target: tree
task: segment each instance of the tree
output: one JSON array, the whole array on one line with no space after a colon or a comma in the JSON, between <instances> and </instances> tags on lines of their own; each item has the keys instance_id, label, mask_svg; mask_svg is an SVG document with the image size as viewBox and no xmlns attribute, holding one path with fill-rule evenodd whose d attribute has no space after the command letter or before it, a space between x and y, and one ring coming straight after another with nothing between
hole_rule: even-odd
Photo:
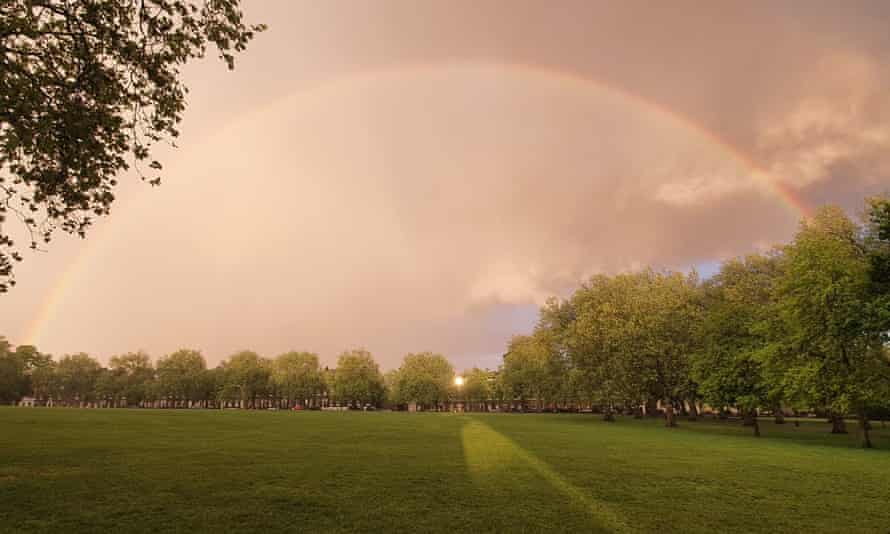
<instances>
[{"instance_id":1,"label":"tree","mask_svg":"<svg viewBox=\"0 0 890 534\"><path fill-rule=\"evenodd\" d=\"M393 369L386 372L383 376L385 394L386 404L391 408L395 408L397 409L405 404L401 394L398 388L399 373L398 369Z\"/></svg>"},{"instance_id":2,"label":"tree","mask_svg":"<svg viewBox=\"0 0 890 534\"><path fill-rule=\"evenodd\" d=\"M890 196L881 196L867 199L866 203L864 243L868 254L870 266L869 274L870 286L869 290L873 297L875 329L885 332L890 332Z\"/></svg>"},{"instance_id":3,"label":"tree","mask_svg":"<svg viewBox=\"0 0 890 534\"><path fill-rule=\"evenodd\" d=\"M374 360L370 352L363 349L358 349L342 353L339 357L337 365L332 377L331 392L334 398L339 401L355 407L360 407L367 404L378 405L383 401L385 392L384 380L378 365Z\"/></svg>"},{"instance_id":4,"label":"tree","mask_svg":"<svg viewBox=\"0 0 890 534\"><path fill-rule=\"evenodd\" d=\"M334 370L329 368L326 365L320 372L321 376L322 386L323 391L329 400L333 399L334 391L334 380L335 374ZM384 389L386 386L384 383Z\"/></svg>"},{"instance_id":5,"label":"tree","mask_svg":"<svg viewBox=\"0 0 890 534\"><path fill-rule=\"evenodd\" d=\"M866 199L865 242L870 261L870 291L873 302L873 312L871 316L874 323L870 328L883 334L884 349L883 359L890 368L890 196L885 195ZM885 392L882 396L885 401L871 410L883 414L890 412L890 370L886 370Z\"/></svg>"},{"instance_id":6,"label":"tree","mask_svg":"<svg viewBox=\"0 0 890 534\"><path fill-rule=\"evenodd\" d=\"M398 394L398 400L400 404L413 402L422 407L437 409L439 405L448 401L449 396L455 374L452 366L444 356L428 352L406 355L394 378L394 387Z\"/></svg>"},{"instance_id":7,"label":"tree","mask_svg":"<svg viewBox=\"0 0 890 534\"><path fill-rule=\"evenodd\" d=\"M519 335L512 338L504 355L500 376L510 400L519 399L523 404L528 400L535 400L537 411L543 410L545 392L552 381L548 373L551 369L550 362L552 355L551 348L541 336L537 335L525 336Z\"/></svg>"},{"instance_id":8,"label":"tree","mask_svg":"<svg viewBox=\"0 0 890 534\"><path fill-rule=\"evenodd\" d=\"M33 345L19 345L13 350L11 345L4 337L0 336L0 402L9 403L14 403L18 401L24 396L33 393L32 386L34 373L42 367L49 365L51 361L50 356L42 354Z\"/></svg>"},{"instance_id":9,"label":"tree","mask_svg":"<svg viewBox=\"0 0 890 534\"><path fill-rule=\"evenodd\" d=\"M312 402L322 392L322 379L319 364L319 359L316 354L305 352L289 352L280 355L273 361L272 372L272 379L280 394L284 396L289 406L300 403Z\"/></svg>"},{"instance_id":10,"label":"tree","mask_svg":"<svg viewBox=\"0 0 890 534\"><path fill-rule=\"evenodd\" d=\"M143 352L136 352L113 356L110 360L109 370L114 378L121 398L125 400L127 405L133 406L138 405L148 397L148 389L155 375L155 371L152 365L149 355Z\"/></svg>"},{"instance_id":11,"label":"tree","mask_svg":"<svg viewBox=\"0 0 890 534\"><path fill-rule=\"evenodd\" d=\"M464 374L463 395L470 406L476 405L477 407L481 406L487 410L487 402L494 397L494 378L492 372L474 367Z\"/></svg>"},{"instance_id":12,"label":"tree","mask_svg":"<svg viewBox=\"0 0 890 534\"><path fill-rule=\"evenodd\" d=\"M12 350L10 345L5 338L0 337L0 402L5 403L16 403L26 392L27 388L26 365L25 361L17 352Z\"/></svg>"},{"instance_id":13,"label":"tree","mask_svg":"<svg viewBox=\"0 0 890 534\"><path fill-rule=\"evenodd\" d=\"M646 296L650 273L643 273L622 275L612 278L602 275L593 277L572 296L573 320L567 329L565 339L573 370L571 376L574 389L586 399L603 406L605 421L614 421L614 411L617 406L632 404L639 406L643 393L646 370L640 361L641 351L641 331L638 326L642 320L639 305Z\"/></svg>"},{"instance_id":14,"label":"tree","mask_svg":"<svg viewBox=\"0 0 890 534\"><path fill-rule=\"evenodd\" d=\"M729 260L722 265L719 273L704 286L704 316L698 332L702 342L693 364L693 372L704 400L715 407L735 406L739 408L757 436L761 435L756 410L767 405L776 412L777 422L781 422L781 404L778 389L771 386L760 357L769 340L762 325L775 311L775 288L780 276L780 258L776 256L751 255L745 258Z\"/></svg>"},{"instance_id":15,"label":"tree","mask_svg":"<svg viewBox=\"0 0 890 534\"><path fill-rule=\"evenodd\" d=\"M83 406L94 401L96 391L95 387L102 369L100 363L85 353L76 353L78 354L62 356L56 367L57 385L61 399L69 405L76 403Z\"/></svg>"},{"instance_id":16,"label":"tree","mask_svg":"<svg viewBox=\"0 0 890 534\"><path fill-rule=\"evenodd\" d=\"M661 273L648 269L640 272L624 274L613 277L595 276L572 296L572 307L574 318L567 329L565 342L572 365L569 375L571 386L577 393L604 406L606 420L611 420L615 406L631 407L639 411L642 398L647 397L647 411L654 409L655 402L648 403L648 399L660 399L665 411L667 426L675 426L675 410L683 408L685 400L694 408L697 391L690 374L691 355L695 350L697 339L693 332L701 313L700 292L697 274Z\"/></svg>"},{"instance_id":17,"label":"tree","mask_svg":"<svg viewBox=\"0 0 890 534\"><path fill-rule=\"evenodd\" d=\"M264 26L245 24L239 0L115 0L73 2L65 0L6 1L0 5L0 293L14 284L12 262L21 260L20 250L2 224L10 213L17 217L29 232L30 248L37 248L39 242L48 243L56 228L84 237L94 217L109 214L119 174L134 165L142 178L158 185L161 164L150 157L153 143L176 140L188 90L179 77L182 66L191 60L203 57L210 45L231 70L234 66L234 54L241 51ZM153 174L147 177L140 166L145 161Z\"/></svg>"},{"instance_id":18,"label":"tree","mask_svg":"<svg viewBox=\"0 0 890 534\"><path fill-rule=\"evenodd\" d=\"M890 240L890 196L885 195L883 196L878 196L867 199L867 214L868 224L872 225L872 233L880 240L886 243Z\"/></svg>"},{"instance_id":19,"label":"tree","mask_svg":"<svg viewBox=\"0 0 890 534\"><path fill-rule=\"evenodd\" d=\"M692 379L691 371L692 357L698 349L697 344L699 340L695 333L696 325L700 322L702 313L700 288L697 273L693 272L688 275L677 273L650 273L651 285L645 297L637 327L643 336L640 347L643 365L653 379L654 386L662 398L668 427L675 426L675 415L677 408L682 409L684 401L689 401L693 408L697 394L697 386Z\"/></svg>"},{"instance_id":20,"label":"tree","mask_svg":"<svg viewBox=\"0 0 890 534\"><path fill-rule=\"evenodd\" d=\"M242 351L235 354L222 364L223 371L223 389L224 397L228 399L237 399L240 403L241 408L258 408L257 400L268 393L271 373L270 364L256 353L251 351Z\"/></svg>"},{"instance_id":21,"label":"tree","mask_svg":"<svg viewBox=\"0 0 890 534\"><path fill-rule=\"evenodd\" d=\"M39 358L37 358L30 372L30 386L32 395L36 398L42 401L46 401L59 398L59 394L57 365L52 359L50 355L40 354Z\"/></svg>"},{"instance_id":22,"label":"tree","mask_svg":"<svg viewBox=\"0 0 890 534\"><path fill-rule=\"evenodd\" d=\"M769 355L784 367L783 384L790 395L807 399L810 403L827 407L832 415L834 432L844 431L842 424L844 415L853 410L859 421L862 447L871 447L869 432L868 411L871 406L882 403L890 371L883 346L885 332L876 327L873 286L870 279L871 267L860 229L838 207L827 207L820 210L812 219L803 221L795 239L785 250L784 274L778 289L782 337L775 339Z\"/></svg>"},{"instance_id":23,"label":"tree","mask_svg":"<svg viewBox=\"0 0 890 534\"><path fill-rule=\"evenodd\" d=\"M157 378L158 392L161 398L171 402L174 408L181 405L190 406L195 402L205 400L208 396L206 374L206 362L199 350L181 349L161 358L157 361Z\"/></svg>"}]
</instances>

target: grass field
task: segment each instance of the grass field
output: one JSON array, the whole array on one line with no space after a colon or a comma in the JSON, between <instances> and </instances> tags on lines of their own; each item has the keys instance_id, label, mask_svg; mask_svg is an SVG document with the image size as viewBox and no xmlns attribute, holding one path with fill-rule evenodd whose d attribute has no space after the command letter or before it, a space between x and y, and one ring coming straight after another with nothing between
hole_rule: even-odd
<instances>
[{"instance_id":1,"label":"grass field","mask_svg":"<svg viewBox=\"0 0 890 534\"><path fill-rule=\"evenodd\" d=\"M2 408L0 412L0 529L4 532L242 532L249 531L348 532L567 531L692 532L890 532L890 428L875 427L876 451L857 450L854 436L830 436L824 423L806 422L800 426L763 424L764 437L758 440L737 424L681 421L681 429L665 429L656 421L621 420L613 425L585 415L485 415L451 414L108 410Z\"/></svg>"}]
</instances>

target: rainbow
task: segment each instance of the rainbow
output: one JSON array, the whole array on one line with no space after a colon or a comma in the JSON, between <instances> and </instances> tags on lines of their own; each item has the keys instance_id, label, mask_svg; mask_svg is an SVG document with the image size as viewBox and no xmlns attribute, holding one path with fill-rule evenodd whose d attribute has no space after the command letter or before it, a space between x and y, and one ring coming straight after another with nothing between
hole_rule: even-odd
<instances>
[{"instance_id":1,"label":"rainbow","mask_svg":"<svg viewBox=\"0 0 890 534\"><path fill-rule=\"evenodd\" d=\"M556 79L568 83L579 83L600 89L631 102L644 109L681 125L690 130L733 157L738 163L749 170L753 178L766 185L792 214L799 218L810 218L811 208L800 196L796 190L780 179L774 176L752 157L742 150L729 142L725 137L684 115L653 100L647 99L639 93L598 79L589 78L576 73L552 69L545 66L521 63L501 63L501 65L517 68L523 71Z\"/></svg>"},{"instance_id":2,"label":"rainbow","mask_svg":"<svg viewBox=\"0 0 890 534\"><path fill-rule=\"evenodd\" d=\"M209 138L202 140L203 144L233 128L238 121L257 115L278 105L282 102L301 95L313 94L351 85L359 85L398 76L418 76L439 72L442 68L467 67L485 67L534 76L540 76L562 84L598 90L619 98L650 113L673 122L694 133L733 158L744 168L749 170L753 179L765 185L783 205L797 218L809 218L811 210L793 187L773 176L748 154L729 142L724 137L692 119L638 93L623 87L578 73L560 70L549 66L498 60L474 60L425 64L408 64L337 75L298 89L280 99L255 108L247 114L230 121L228 125ZM57 314L73 281L85 267L104 229L98 228L99 236L93 235L48 290L35 317L29 324L22 342L29 344L38 344L41 334Z\"/></svg>"}]
</instances>

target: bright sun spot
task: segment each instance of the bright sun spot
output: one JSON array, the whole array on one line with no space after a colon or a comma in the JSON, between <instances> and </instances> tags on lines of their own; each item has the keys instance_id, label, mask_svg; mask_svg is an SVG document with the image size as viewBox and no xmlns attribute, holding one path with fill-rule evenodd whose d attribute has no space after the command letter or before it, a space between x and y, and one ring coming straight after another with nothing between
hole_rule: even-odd
<instances>
[{"instance_id":1,"label":"bright sun spot","mask_svg":"<svg viewBox=\"0 0 890 534\"><path fill-rule=\"evenodd\" d=\"M454 379L454 384L457 386L462 386L464 383L464 378L461 376L456 376Z\"/></svg>"}]
</instances>

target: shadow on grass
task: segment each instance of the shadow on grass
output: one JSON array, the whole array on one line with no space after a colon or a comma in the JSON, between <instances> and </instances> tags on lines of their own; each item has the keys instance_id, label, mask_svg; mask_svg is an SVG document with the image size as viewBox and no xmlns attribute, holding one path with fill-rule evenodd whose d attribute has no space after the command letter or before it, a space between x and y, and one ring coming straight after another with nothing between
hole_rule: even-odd
<instances>
[{"instance_id":1,"label":"shadow on grass","mask_svg":"<svg viewBox=\"0 0 890 534\"><path fill-rule=\"evenodd\" d=\"M720 436L746 438L768 442L774 441L791 442L798 445L806 446L848 448L860 448L859 429L855 422L848 423L848 434L830 434L830 424L823 420L815 419L804 419L800 421L799 426L795 426L793 419L786 420L785 424L776 424L770 419L760 418L761 438L754 437L752 427L744 426L740 420L721 420L702 416L697 421L689 421L684 418L679 418L677 427L673 429L657 428L666 432L679 432L701 437ZM879 422L872 422L871 438L876 451L890 452L890 424ZM618 417L616 423L608 423L629 428L663 427L663 422L661 418L634 419L630 417ZM540 417L555 417L570 423L581 425L604 424L600 416L571 414L555 415L548 414Z\"/></svg>"}]
</instances>

